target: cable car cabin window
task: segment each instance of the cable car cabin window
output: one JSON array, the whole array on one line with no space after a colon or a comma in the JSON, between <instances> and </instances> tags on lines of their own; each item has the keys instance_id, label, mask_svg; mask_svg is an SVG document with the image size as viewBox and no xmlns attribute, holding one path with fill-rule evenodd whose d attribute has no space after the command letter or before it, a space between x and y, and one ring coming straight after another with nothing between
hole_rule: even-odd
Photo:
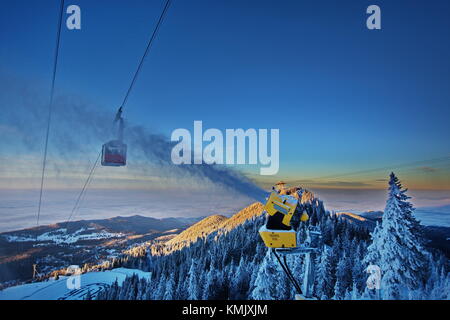
<instances>
[{"instance_id":1,"label":"cable car cabin window","mask_svg":"<svg viewBox=\"0 0 450 320\"><path fill-rule=\"evenodd\" d=\"M117 140L113 140L103 145L102 152L102 160L101 164L104 166L126 166L126 159L127 145Z\"/></svg>"}]
</instances>

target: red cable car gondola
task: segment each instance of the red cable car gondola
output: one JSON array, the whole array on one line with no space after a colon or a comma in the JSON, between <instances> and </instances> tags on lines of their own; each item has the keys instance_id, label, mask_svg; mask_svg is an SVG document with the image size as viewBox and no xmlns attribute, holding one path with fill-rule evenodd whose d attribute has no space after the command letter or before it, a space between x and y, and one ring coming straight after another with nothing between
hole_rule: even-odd
<instances>
[{"instance_id":1,"label":"red cable car gondola","mask_svg":"<svg viewBox=\"0 0 450 320\"><path fill-rule=\"evenodd\" d=\"M102 166L126 166L126 161L127 145L118 140L113 140L103 144L102 150L102 157L101 162Z\"/></svg>"},{"instance_id":2,"label":"red cable car gondola","mask_svg":"<svg viewBox=\"0 0 450 320\"><path fill-rule=\"evenodd\" d=\"M123 118L121 117L122 111L122 106L118 111L115 118L114 123L119 122L118 139L116 140L112 140L102 145L102 151L101 166L125 166L126 164L127 149L127 145L122 142L123 138L123 126L124 128Z\"/></svg>"}]
</instances>

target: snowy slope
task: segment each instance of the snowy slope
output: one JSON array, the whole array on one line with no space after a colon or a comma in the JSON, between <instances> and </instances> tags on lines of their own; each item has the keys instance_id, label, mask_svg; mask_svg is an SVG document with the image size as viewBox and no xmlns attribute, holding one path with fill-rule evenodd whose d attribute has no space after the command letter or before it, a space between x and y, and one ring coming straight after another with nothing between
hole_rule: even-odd
<instances>
[{"instance_id":1,"label":"snowy slope","mask_svg":"<svg viewBox=\"0 0 450 320\"><path fill-rule=\"evenodd\" d=\"M135 269L117 268L116 269L100 272L94 272L86 273L81 275L81 287L78 289L70 290L67 286L67 277L62 277L58 280L51 280L43 282L39 282L26 284L8 288L4 290L0 291L0 300L82 300L89 290L94 297L99 291L113 283L117 279L119 285L123 282L126 277L136 274L141 278L150 279L150 273Z\"/></svg>"},{"instance_id":2,"label":"snowy slope","mask_svg":"<svg viewBox=\"0 0 450 320\"><path fill-rule=\"evenodd\" d=\"M206 217L188 228L165 243L163 244L165 253L168 253L172 251L179 250L194 242L199 238L203 238L212 233L218 230L229 231L242 224L247 220L262 214L263 206L260 202L255 202L228 218L221 215L214 215Z\"/></svg>"}]
</instances>

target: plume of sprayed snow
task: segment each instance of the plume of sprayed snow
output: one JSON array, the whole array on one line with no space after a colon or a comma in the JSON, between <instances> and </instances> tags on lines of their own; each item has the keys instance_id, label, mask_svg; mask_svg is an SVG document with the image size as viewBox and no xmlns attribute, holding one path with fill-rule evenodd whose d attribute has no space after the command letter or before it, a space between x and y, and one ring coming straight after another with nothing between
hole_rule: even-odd
<instances>
[{"instance_id":1,"label":"plume of sprayed snow","mask_svg":"<svg viewBox=\"0 0 450 320\"><path fill-rule=\"evenodd\" d=\"M134 126L127 123L125 130L125 141L128 145L129 155L129 163L132 167L133 160L140 161L145 165L140 170L145 174L163 177L174 180L183 179L192 180L192 184L211 184L240 193L257 200L263 200L265 192L240 173L224 166L203 164L199 165L174 165L171 160L170 154L173 144L168 138L141 126ZM112 124L115 108L107 112L99 108L81 103L75 98L68 96L59 96L54 101L49 146L49 159L52 155L64 160L82 159L79 163L85 163L86 157L94 158L103 143L114 138L114 130ZM17 152L28 153L33 152L37 154L42 151L48 110L48 104L45 97L38 95L31 87L3 78L0 82L4 89L0 95L0 102L2 118L0 125L15 132L14 139L4 142L3 150L9 143ZM50 162L53 170L58 174L63 168L54 162ZM21 146L18 145L19 139Z\"/></svg>"}]
</instances>

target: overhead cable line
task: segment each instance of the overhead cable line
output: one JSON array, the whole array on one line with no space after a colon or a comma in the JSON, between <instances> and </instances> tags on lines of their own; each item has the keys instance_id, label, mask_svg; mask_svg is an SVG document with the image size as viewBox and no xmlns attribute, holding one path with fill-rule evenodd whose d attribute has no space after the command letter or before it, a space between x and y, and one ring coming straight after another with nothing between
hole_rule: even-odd
<instances>
[{"instance_id":1,"label":"overhead cable line","mask_svg":"<svg viewBox=\"0 0 450 320\"><path fill-rule=\"evenodd\" d=\"M91 179L95 171L97 165L101 156L101 151L98 155L96 160L90 170L88 177L85 182L78 196L74 206L65 224L66 232L68 228L68 225L73 215L78 208L82 198L85 194L85 192L87 188L91 181Z\"/></svg>"},{"instance_id":2,"label":"overhead cable line","mask_svg":"<svg viewBox=\"0 0 450 320\"><path fill-rule=\"evenodd\" d=\"M139 73L143 65L145 59L149 52L154 40L163 21L171 4L171 0L166 0L163 10L160 15L156 25L147 44L145 51L141 58L137 68L135 72L129 87L126 92L125 96L119 108L118 114L122 112L123 108L127 102L128 98L133 87L137 79ZM93 176L101 155L101 152L100 152L90 171L90 172L84 184L82 189L79 194L75 204L66 223L66 229L70 220L78 208L81 200Z\"/></svg>"},{"instance_id":3,"label":"overhead cable line","mask_svg":"<svg viewBox=\"0 0 450 320\"><path fill-rule=\"evenodd\" d=\"M55 50L54 59L52 79L51 88L50 98L48 111L46 132L44 148L44 153L42 167L40 187L39 201L38 205L37 218L37 226L39 226L40 214L41 210L44 181L46 165L48 146L49 135L51 123L51 119L53 108L53 104L55 83L57 71L59 53L61 33L62 17L63 16L64 0L60 0L60 7L57 33Z\"/></svg>"},{"instance_id":4,"label":"overhead cable line","mask_svg":"<svg viewBox=\"0 0 450 320\"><path fill-rule=\"evenodd\" d=\"M417 165L423 165L431 163L450 161L450 156L445 157L437 158L427 160L423 160L406 163L395 165L376 168L364 170L349 172L339 174L323 176L319 177L309 178L310 180L329 179L339 178L349 176L355 176L362 175L368 173L372 173L380 171L396 169L400 168L409 167Z\"/></svg>"},{"instance_id":5,"label":"overhead cable line","mask_svg":"<svg viewBox=\"0 0 450 320\"><path fill-rule=\"evenodd\" d=\"M153 31L143 55L140 61L136 71L133 77L130 85L126 93L122 103L120 107L123 108L127 101L130 93L135 83L144 61L151 47L161 25L163 21L171 2L171 0L167 0L166 2L163 10Z\"/></svg>"}]
</instances>

